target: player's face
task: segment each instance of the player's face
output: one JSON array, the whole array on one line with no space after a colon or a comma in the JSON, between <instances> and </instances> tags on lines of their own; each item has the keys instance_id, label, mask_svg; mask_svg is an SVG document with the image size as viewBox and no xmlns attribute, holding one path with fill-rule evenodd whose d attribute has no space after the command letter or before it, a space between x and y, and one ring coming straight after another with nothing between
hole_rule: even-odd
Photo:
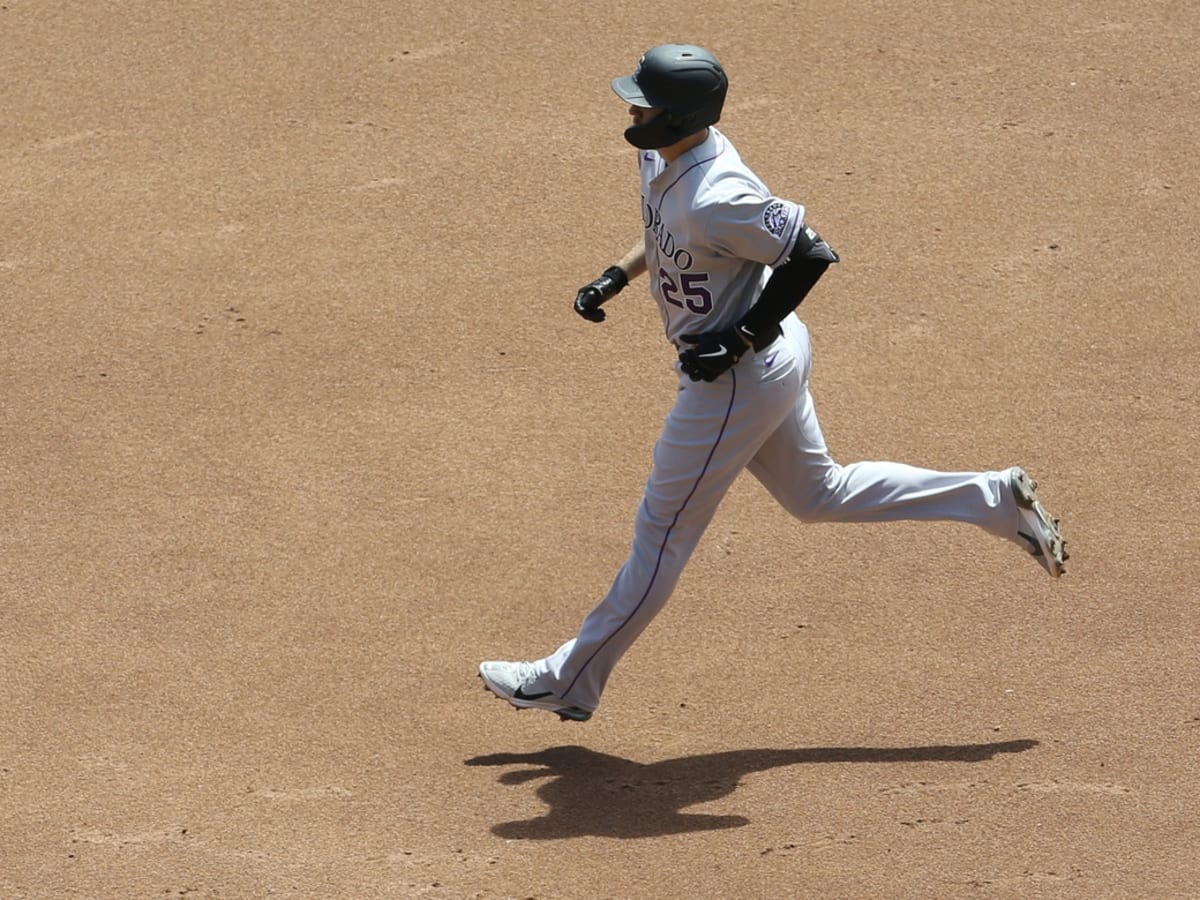
<instances>
[{"instance_id":1,"label":"player's face","mask_svg":"<svg viewBox=\"0 0 1200 900\"><path fill-rule=\"evenodd\" d=\"M633 121L633 126L642 125L651 121L659 115L663 110L659 108L646 108L631 105L628 111Z\"/></svg>"}]
</instances>

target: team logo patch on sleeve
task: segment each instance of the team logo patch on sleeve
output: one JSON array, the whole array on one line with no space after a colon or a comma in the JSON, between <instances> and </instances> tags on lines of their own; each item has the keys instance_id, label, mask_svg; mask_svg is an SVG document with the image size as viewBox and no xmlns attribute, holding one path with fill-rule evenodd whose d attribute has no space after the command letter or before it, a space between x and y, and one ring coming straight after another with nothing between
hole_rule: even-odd
<instances>
[{"instance_id":1,"label":"team logo patch on sleeve","mask_svg":"<svg viewBox=\"0 0 1200 900\"><path fill-rule=\"evenodd\" d=\"M763 223L768 233L777 238L781 237L786 226L789 216L786 204L781 201L774 201L768 205L763 214Z\"/></svg>"}]
</instances>

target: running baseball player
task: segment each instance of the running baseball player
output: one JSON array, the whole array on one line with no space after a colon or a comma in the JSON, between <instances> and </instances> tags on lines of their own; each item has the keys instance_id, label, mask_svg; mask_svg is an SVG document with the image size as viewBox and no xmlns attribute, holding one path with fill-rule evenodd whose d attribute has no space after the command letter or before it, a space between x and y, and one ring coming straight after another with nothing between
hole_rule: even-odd
<instances>
[{"instance_id":1,"label":"running baseball player","mask_svg":"<svg viewBox=\"0 0 1200 900\"><path fill-rule=\"evenodd\" d=\"M578 292L573 309L586 320L605 321L604 305L637 276L646 274L668 338L678 353L679 390L653 454L653 465L636 518L631 551L608 592L583 621L578 633L549 655L533 661L486 661L478 669L486 688L518 708L539 708L579 722L590 718L617 663L668 600L685 565L732 483L747 468L794 518L810 522L955 521L969 523L1017 544L1054 577L1061 576L1067 556L1059 526L1038 500L1033 480L1019 466L999 471L948 473L891 462L836 463L829 455L809 390L811 351L807 328L793 312L839 256L809 223L804 205L773 195L717 128L729 82L713 54L694 45L666 44L646 51L633 75L614 79L612 88L629 106L630 124L624 136L638 151L644 237L616 264Z\"/></svg>"}]
</instances>

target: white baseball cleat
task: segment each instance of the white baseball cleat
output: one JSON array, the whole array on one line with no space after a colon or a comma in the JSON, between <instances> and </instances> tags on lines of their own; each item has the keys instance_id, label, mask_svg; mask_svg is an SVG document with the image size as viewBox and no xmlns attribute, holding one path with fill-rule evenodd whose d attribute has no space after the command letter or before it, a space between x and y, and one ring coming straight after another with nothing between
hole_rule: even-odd
<instances>
[{"instance_id":1,"label":"white baseball cleat","mask_svg":"<svg viewBox=\"0 0 1200 900\"><path fill-rule=\"evenodd\" d=\"M562 699L537 684L538 677L532 664L527 662L485 661L480 664L479 675L487 689L519 709L534 708L555 712L562 720L585 721L591 717L592 711L568 705Z\"/></svg>"},{"instance_id":2,"label":"white baseball cleat","mask_svg":"<svg viewBox=\"0 0 1200 900\"><path fill-rule=\"evenodd\" d=\"M1020 521L1018 536L1028 545L1029 551L1052 577L1057 578L1065 572L1064 564L1069 558L1057 519L1052 518L1038 499L1036 493L1037 483L1020 467L1013 467L1010 471L1010 485L1018 506Z\"/></svg>"}]
</instances>

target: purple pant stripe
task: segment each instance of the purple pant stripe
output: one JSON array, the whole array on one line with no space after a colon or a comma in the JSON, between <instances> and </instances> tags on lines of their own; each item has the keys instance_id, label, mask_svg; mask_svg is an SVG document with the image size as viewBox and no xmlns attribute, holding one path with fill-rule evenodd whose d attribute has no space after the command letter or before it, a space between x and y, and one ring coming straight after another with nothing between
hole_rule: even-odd
<instances>
[{"instance_id":1,"label":"purple pant stripe","mask_svg":"<svg viewBox=\"0 0 1200 900\"><path fill-rule=\"evenodd\" d=\"M662 563L663 556L672 532L680 517L698 488L713 458L723 436L731 415L736 395L736 373L730 369L732 387L729 402L721 427L703 467L692 488L676 513L664 536L648 586L631 613L601 644L586 660L561 696L565 698L570 692L587 667L604 648L637 614L652 590Z\"/></svg>"}]
</instances>

